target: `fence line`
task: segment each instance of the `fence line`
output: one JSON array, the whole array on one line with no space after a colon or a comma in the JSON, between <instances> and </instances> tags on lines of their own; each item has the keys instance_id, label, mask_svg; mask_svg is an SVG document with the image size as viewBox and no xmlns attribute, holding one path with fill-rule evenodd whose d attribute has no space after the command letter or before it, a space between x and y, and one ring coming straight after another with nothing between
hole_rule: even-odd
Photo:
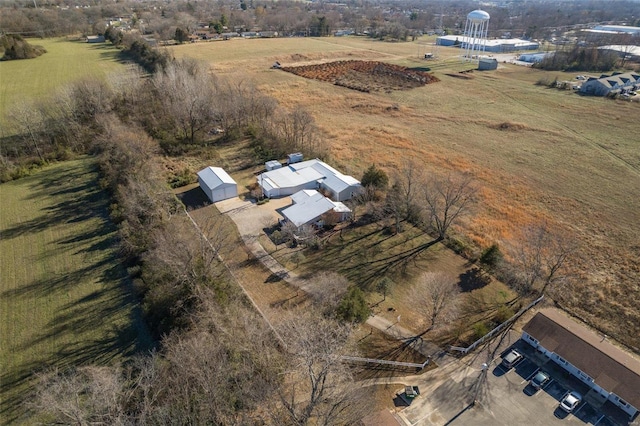
<instances>
[{"instance_id":1,"label":"fence line","mask_svg":"<svg viewBox=\"0 0 640 426\"><path fill-rule=\"evenodd\" d=\"M423 364L405 362L393 361L378 359L363 358L359 357L346 356L342 356L341 359L348 361L372 363L401 366L407 367L411 367L423 369L427 365L431 362L429 357Z\"/></svg>"},{"instance_id":2,"label":"fence line","mask_svg":"<svg viewBox=\"0 0 640 426\"><path fill-rule=\"evenodd\" d=\"M484 336L479 339L466 348L459 347L455 346L450 346L448 351L457 351L466 354L471 351L475 349L476 347L494 336L516 320L518 318L528 310L543 300L544 296L545 295L541 295L540 297L533 301L528 305L520 310L514 315L510 318L496 327Z\"/></svg>"},{"instance_id":3,"label":"fence line","mask_svg":"<svg viewBox=\"0 0 640 426\"><path fill-rule=\"evenodd\" d=\"M183 207L185 213L201 236L215 254L217 258L224 266L236 282L255 309L262 317L276 337L283 348L286 348L287 346L283 339L271 323L266 315L262 311L245 289L240 280L233 271L226 263L201 229L189 213L186 208Z\"/></svg>"}]
</instances>

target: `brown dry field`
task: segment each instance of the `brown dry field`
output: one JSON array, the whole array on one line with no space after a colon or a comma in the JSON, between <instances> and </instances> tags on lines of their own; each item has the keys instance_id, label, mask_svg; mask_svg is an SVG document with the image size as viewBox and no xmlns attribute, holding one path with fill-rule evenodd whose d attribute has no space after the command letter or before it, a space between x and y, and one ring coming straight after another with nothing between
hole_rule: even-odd
<instances>
[{"instance_id":1,"label":"brown dry field","mask_svg":"<svg viewBox=\"0 0 640 426\"><path fill-rule=\"evenodd\" d=\"M636 302L640 296L640 104L588 97L535 85L541 77L572 80L573 74L540 71L503 63L496 72L471 72L469 80L447 76L472 67L456 59L457 50L440 47L437 60L427 62L418 58L422 53L435 50L423 41L415 43L388 43L354 38L235 40L179 46L170 50L177 57L192 57L209 61L215 75L235 79L251 79L264 92L274 97L286 108L304 107L313 114L331 148L329 161L344 172L358 176L373 162L392 174L407 158L422 162L426 173L446 173L460 171L471 173L481 186L481 201L474 215L459 229L482 246L513 240L523 225L543 220L577 238L581 246L571 266L578 275L575 285L562 291L562 305L608 334L639 349L640 310ZM269 68L275 61L291 66L349 59L384 61L406 66L429 66L441 82L402 92L366 94ZM499 130L503 122L511 125L509 130Z\"/></svg>"}]
</instances>

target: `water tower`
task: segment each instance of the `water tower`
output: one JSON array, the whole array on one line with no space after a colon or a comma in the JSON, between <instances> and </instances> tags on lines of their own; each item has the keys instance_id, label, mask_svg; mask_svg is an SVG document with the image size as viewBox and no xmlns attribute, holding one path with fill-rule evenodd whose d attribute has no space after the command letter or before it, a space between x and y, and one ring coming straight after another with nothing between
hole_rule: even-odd
<instances>
[{"instance_id":1,"label":"water tower","mask_svg":"<svg viewBox=\"0 0 640 426\"><path fill-rule=\"evenodd\" d=\"M480 53L484 53L487 39L488 27L490 16L488 13L482 10L474 10L468 14L463 35L466 37L465 41L460 45L465 51L464 56L465 60L477 59Z\"/></svg>"}]
</instances>

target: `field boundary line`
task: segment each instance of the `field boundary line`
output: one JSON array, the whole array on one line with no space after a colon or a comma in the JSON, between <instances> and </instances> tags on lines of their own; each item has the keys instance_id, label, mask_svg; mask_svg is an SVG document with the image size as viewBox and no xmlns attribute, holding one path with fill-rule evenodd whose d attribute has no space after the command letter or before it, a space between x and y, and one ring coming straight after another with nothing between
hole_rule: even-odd
<instances>
[{"instance_id":1,"label":"field boundary line","mask_svg":"<svg viewBox=\"0 0 640 426\"><path fill-rule=\"evenodd\" d=\"M213 245L184 206L183 205L183 210L201 236L215 254L217 259L221 262L241 289L258 313L262 316L264 320L276 337L283 348L286 348L287 346L283 339L264 313L246 290L241 281L231 268L227 264L219 253L219 251L215 249Z\"/></svg>"}]
</instances>

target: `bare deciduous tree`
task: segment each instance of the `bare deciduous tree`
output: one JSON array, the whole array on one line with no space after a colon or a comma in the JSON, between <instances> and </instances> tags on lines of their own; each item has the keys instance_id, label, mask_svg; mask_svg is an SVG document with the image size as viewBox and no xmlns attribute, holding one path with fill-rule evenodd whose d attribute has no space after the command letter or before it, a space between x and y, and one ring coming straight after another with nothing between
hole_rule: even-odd
<instances>
[{"instance_id":1,"label":"bare deciduous tree","mask_svg":"<svg viewBox=\"0 0 640 426\"><path fill-rule=\"evenodd\" d=\"M337 306L350 285L349 281L343 276L334 272L322 272L309 280L310 284L306 289L320 307L331 309L337 307Z\"/></svg>"},{"instance_id":2,"label":"bare deciduous tree","mask_svg":"<svg viewBox=\"0 0 640 426\"><path fill-rule=\"evenodd\" d=\"M428 327L421 335L430 331L442 324L452 320L458 315L458 301L457 297L460 291L457 280L452 277L441 272L425 272L419 277L410 293L411 297L412 303L425 319Z\"/></svg>"},{"instance_id":3,"label":"bare deciduous tree","mask_svg":"<svg viewBox=\"0 0 640 426\"><path fill-rule=\"evenodd\" d=\"M44 153L41 147L41 142L42 134L45 129L45 125L44 118L39 110L32 104L24 101L17 103L11 107L8 115L11 123L13 123L14 131L21 136L25 144L32 148L25 150L28 152L33 149L40 159L44 159L43 155Z\"/></svg>"},{"instance_id":4,"label":"bare deciduous tree","mask_svg":"<svg viewBox=\"0 0 640 426\"><path fill-rule=\"evenodd\" d=\"M564 269L567 261L577 249L577 244L575 240L565 235L553 234L546 223L527 226L522 230L520 240L509 247L509 254L517 269L515 273L518 279L518 285L525 292L535 291L536 286L540 286L539 292L543 295L549 286L562 280L565 276Z\"/></svg>"},{"instance_id":5,"label":"bare deciduous tree","mask_svg":"<svg viewBox=\"0 0 640 426\"><path fill-rule=\"evenodd\" d=\"M406 161L399 172L395 177L393 185L387 193L386 202L386 208L393 216L395 220L396 232L402 232L402 226L401 221L408 220L409 222L416 223L420 220L420 209L416 202L418 192L417 190L422 179L419 165L413 161Z\"/></svg>"},{"instance_id":6,"label":"bare deciduous tree","mask_svg":"<svg viewBox=\"0 0 640 426\"><path fill-rule=\"evenodd\" d=\"M106 424L121 425L127 423L122 399L124 395L124 388L119 369L107 367L88 366L64 371L55 369L46 373L41 373L36 377L38 384L34 395L27 404L30 409L50 416L54 423L86 425L91 424Z\"/></svg>"},{"instance_id":7,"label":"bare deciduous tree","mask_svg":"<svg viewBox=\"0 0 640 426\"><path fill-rule=\"evenodd\" d=\"M424 194L425 206L427 210L428 218L430 224L437 234L439 240L444 239L451 225L463 216L468 213L475 200L475 195L476 191L472 184L472 180L470 176L450 176L445 178L435 177L428 180L424 186Z\"/></svg>"},{"instance_id":8,"label":"bare deciduous tree","mask_svg":"<svg viewBox=\"0 0 640 426\"><path fill-rule=\"evenodd\" d=\"M203 130L213 122L215 110L211 100L215 98L213 78L203 64L186 60L181 62L172 62L161 72L154 74L153 83L156 95L164 101L160 104L166 111L166 119L171 120L180 133L180 138L194 144Z\"/></svg>"},{"instance_id":9,"label":"bare deciduous tree","mask_svg":"<svg viewBox=\"0 0 640 426\"><path fill-rule=\"evenodd\" d=\"M353 380L349 370L340 359L344 353L350 331L350 327L322 317L318 318L317 313L308 313L291 317L278 328L287 344L287 351L291 356L285 382L279 390L281 405L271 411L277 424L296 425L305 425L310 424L321 425L354 424L368 412L370 400L361 389L354 389Z\"/></svg>"}]
</instances>

